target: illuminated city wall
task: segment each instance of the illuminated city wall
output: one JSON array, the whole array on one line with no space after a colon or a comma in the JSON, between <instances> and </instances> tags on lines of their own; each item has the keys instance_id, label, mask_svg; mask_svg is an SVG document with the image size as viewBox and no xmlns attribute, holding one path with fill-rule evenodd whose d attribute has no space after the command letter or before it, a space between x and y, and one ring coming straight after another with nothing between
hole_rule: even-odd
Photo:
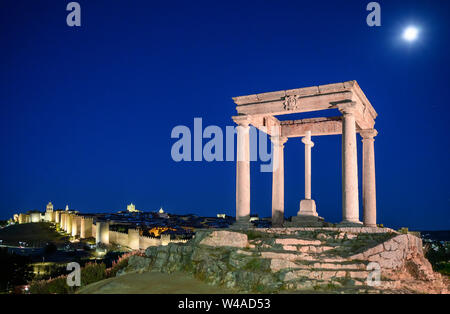
<instances>
[{"instance_id":1,"label":"illuminated city wall","mask_svg":"<svg viewBox=\"0 0 450 314\"><path fill-rule=\"evenodd\" d=\"M72 233L72 223L73 219L72 214L68 214L66 218L66 231L70 236Z\"/></svg>"},{"instance_id":2,"label":"illuminated city wall","mask_svg":"<svg viewBox=\"0 0 450 314\"><path fill-rule=\"evenodd\" d=\"M60 220L61 221L60 224L60 228L65 231L66 229L66 217L67 219L66 213L61 213Z\"/></svg>"},{"instance_id":3,"label":"illuminated city wall","mask_svg":"<svg viewBox=\"0 0 450 314\"><path fill-rule=\"evenodd\" d=\"M19 220L18 218L19 224L27 223L29 220L29 215L23 214L19 214Z\"/></svg>"},{"instance_id":4,"label":"illuminated city wall","mask_svg":"<svg viewBox=\"0 0 450 314\"><path fill-rule=\"evenodd\" d=\"M97 222L96 225L96 243L100 243L109 244L109 223L107 222Z\"/></svg>"},{"instance_id":5,"label":"illuminated city wall","mask_svg":"<svg viewBox=\"0 0 450 314\"><path fill-rule=\"evenodd\" d=\"M61 212L59 211L57 211L53 214L55 214L55 223L60 223Z\"/></svg>"},{"instance_id":6,"label":"illuminated city wall","mask_svg":"<svg viewBox=\"0 0 450 314\"><path fill-rule=\"evenodd\" d=\"M139 231L135 229L129 229L128 232L128 247L134 250L136 250L140 249L140 240Z\"/></svg>"},{"instance_id":7,"label":"illuminated city wall","mask_svg":"<svg viewBox=\"0 0 450 314\"><path fill-rule=\"evenodd\" d=\"M36 223L36 222L40 222L41 220L41 213L31 213L31 222Z\"/></svg>"},{"instance_id":8,"label":"illuminated city wall","mask_svg":"<svg viewBox=\"0 0 450 314\"><path fill-rule=\"evenodd\" d=\"M129 241L128 234L114 231L109 231L109 242L111 243L120 244L118 245L129 247Z\"/></svg>"},{"instance_id":9,"label":"illuminated city wall","mask_svg":"<svg viewBox=\"0 0 450 314\"><path fill-rule=\"evenodd\" d=\"M80 228L80 238L89 238L93 236L92 229L93 220L94 219L90 218L81 217Z\"/></svg>"},{"instance_id":10,"label":"illuminated city wall","mask_svg":"<svg viewBox=\"0 0 450 314\"><path fill-rule=\"evenodd\" d=\"M80 235L80 230L81 220L79 216L73 215L72 220L72 236L75 236Z\"/></svg>"}]
</instances>

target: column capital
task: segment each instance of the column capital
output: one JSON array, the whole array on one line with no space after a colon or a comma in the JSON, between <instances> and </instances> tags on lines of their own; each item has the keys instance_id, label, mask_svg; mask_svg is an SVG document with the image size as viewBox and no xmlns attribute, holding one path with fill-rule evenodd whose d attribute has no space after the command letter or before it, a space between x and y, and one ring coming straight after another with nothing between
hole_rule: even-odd
<instances>
[{"instance_id":1,"label":"column capital","mask_svg":"<svg viewBox=\"0 0 450 314\"><path fill-rule=\"evenodd\" d=\"M233 116L232 119L238 126L247 127L250 125L250 117L246 115L242 115L238 116Z\"/></svg>"},{"instance_id":2,"label":"column capital","mask_svg":"<svg viewBox=\"0 0 450 314\"><path fill-rule=\"evenodd\" d=\"M270 136L270 138L271 142L275 145L282 146L286 143L288 139L287 137L277 136Z\"/></svg>"},{"instance_id":3,"label":"column capital","mask_svg":"<svg viewBox=\"0 0 450 314\"><path fill-rule=\"evenodd\" d=\"M356 107L356 102L345 102L347 103L338 104L337 107L340 112L345 116L346 115L352 115L355 113L357 106Z\"/></svg>"},{"instance_id":4,"label":"column capital","mask_svg":"<svg viewBox=\"0 0 450 314\"><path fill-rule=\"evenodd\" d=\"M377 136L378 133L376 129L366 129L359 131L359 132L363 140L374 140L374 137Z\"/></svg>"},{"instance_id":5,"label":"column capital","mask_svg":"<svg viewBox=\"0 0 450 314\"><path fill-rule=\"evenodd\" d=\"M302 137L301 141L306 145L311 145L309 146L314 147L314 143L311 139L310 137Z\"/></svg>"}]
</instances>

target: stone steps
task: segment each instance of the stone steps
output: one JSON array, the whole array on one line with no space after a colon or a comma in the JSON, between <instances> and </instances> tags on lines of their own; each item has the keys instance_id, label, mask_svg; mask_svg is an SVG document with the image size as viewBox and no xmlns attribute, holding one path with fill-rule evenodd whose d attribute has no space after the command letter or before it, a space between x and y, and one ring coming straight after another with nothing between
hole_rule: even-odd
<instances>
[{"instance_id":1,"label":"stone steps","mask_svg":"<svg viewBox=\"0 0 450 314\"><path fill-rule=\"evenodd\" d=\"M339 256L338 252L332 251L337 247L341 247L341 244L328 245L327 241L317 239L293 238L288 237L284 238L278 238L274 240L272 245L267 241L252 242L255 246L249 249L261 258L270 259L270 267L272 272L279 272L286 284L286 289L316 289L320 288L325 290L329 287L342 286L342 283L351 283L351 287L360 286L364 286L369 273L366 269L366 263Z\"/></svg>"},{"instance_id":2,"label":"stone steps","mask_svg":"<svg viewBox=\"0 0 450 314\"><path fill-rule=\"evenodd\" d=\"M300 269L296 270L291 270L285 273L283 280L288 282L294 280L311 280L334 281L344 281L350 279L356 280L362 283L368 278L369 272L367 271L361 271L337 270L317 270Z\"/></svg>"}]
</instances>

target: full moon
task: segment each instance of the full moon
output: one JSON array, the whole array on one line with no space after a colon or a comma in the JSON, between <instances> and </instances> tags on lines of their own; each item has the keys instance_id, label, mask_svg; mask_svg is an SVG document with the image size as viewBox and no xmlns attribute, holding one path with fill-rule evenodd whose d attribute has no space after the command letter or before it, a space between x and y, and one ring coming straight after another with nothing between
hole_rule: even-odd
<instances>
[{"instance_id":1,"label":"full moon","mask_svg":"<svg viewBox=\"0 0 450 314\"><path fill-rule=\"evenodd\" d=\"M406 28L403 33L403 38L406 40L411 42L412 41L416 40L418 35L418 30L416 27L410 26Z\"/></svg>"}]
</instances>

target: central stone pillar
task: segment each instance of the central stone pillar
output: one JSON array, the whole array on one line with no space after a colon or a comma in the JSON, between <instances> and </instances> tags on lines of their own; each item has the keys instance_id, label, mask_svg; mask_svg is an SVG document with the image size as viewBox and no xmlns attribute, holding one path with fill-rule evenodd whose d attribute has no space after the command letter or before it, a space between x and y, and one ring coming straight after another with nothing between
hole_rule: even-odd
<instances>
[{"instance_id":1,"label":"central stone pillar","mask_svg":"<svg viewBox=\"0 0 450 314\"><path fill-rule=\"evenodd\" d=\"M350 103L339 108L339 109L343 115L342 128L342 196L343 218L342 225L361 225L359 218L358 181L357 154L356 131L355 112L356 108L354 103Z\"/></svg>"},{"instance_id":2,"label":"central stone pillar","mask_svg":"<svg viewBox=\"0 0 450 314\"><path fill-rule=\"evenodd\" d=\"M360 134L362 138L363 146L363 213L364 213L363 217L364 225L370 227L376 227L376 197L375 174L374 140L374 137L379 133L374 129L369 129L367 130L362 130Z\"/></svg>"},{"instance_id":3,"label":"central stone pillar","mask_svg":"<svg viewBox=\"0 0 450 314\"><path fill-rule=\"evenodd\" d=\"M273 168L272 172L273 176L272 191L272 227L279 227L283 225L284 219L284 145L288 139L285 137L275 136L270 138L273 144Z\"/></svg>"},{"instance_id":4,"label":"central stone pillar","mask_svg":"<svg viewBox=\"0 0 450 314\"><path fill-rule=\"evenodd\" d=\"M298 213L299 216L305 215L306 216L318 216L316 209L316 205L314 200L312 200L311 195L311 148L315 146L311 139L311 131L307 131L306 136L302 138L302 142L304 143L305 147L305 199L301 200L300 205L300 209Z\"/></svg>"},{"instance_id":5,"label":"central stone pillar","mask_svg":"<svg viewBox=\"0 0 450 314\"><path fill-rule=\"evenodd\" d=\"M321 227L324 223L323 218L318 216L316 209L315 201L311 197L311 149L314 145L311 139L311 131L306 131L306 135L301 139L305 146L305 198L300 201L300 208L296 216L291 218L291 223L288 224L288 226L301 227Z\"/></svg>"},{"instance_id":6,"label":"central stone pillar","mask_svg":"<svg viewBox=\"0 0 450 314\"><path fill-rule=\"evenodd\" d=\"M237 155L236 178L236 225L244 228L250 226L249 218L250 220L250 156L249 133L250 130L249 121L243 120L238 122L237 131Z\"/></svg>"}]
</instances>

